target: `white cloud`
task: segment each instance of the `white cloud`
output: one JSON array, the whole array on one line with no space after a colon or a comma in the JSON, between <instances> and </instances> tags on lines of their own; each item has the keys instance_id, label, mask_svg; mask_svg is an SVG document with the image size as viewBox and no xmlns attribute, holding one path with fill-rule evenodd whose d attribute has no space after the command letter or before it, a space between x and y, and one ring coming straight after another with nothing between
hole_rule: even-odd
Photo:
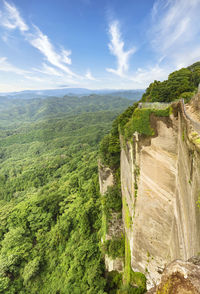
<instances>
[{"instance_id":1,"label":"white cloud","mask_svg":"<svg viewBox=\"0 0 200 294\"><path fill-rule=\"evenodd\" d=\"M110 42L108 46L111 53L112 54L117 58L117 69L107 68L106 70L109 72L113 73L122 77L127 71L129 66L128 62L131 55L135 53L136 49L137 48L133 48L127 51L124 50L124 42L121 38L121 36L119 28L119 23L116 21L110 24L109 33L111 38Z\"/></svg>"},{"instance_id":2,"label":"white cloud","mask_svg":"<svg viewBox=\"0 0 200 294\"><path fill-rule=\"evenodd\" d=\"M71 54L71 50L69 50L63 49L62 52L62 59L64 63L71 65L72 63L71 58L69 57Z\"/></svg>"},{"instance_id":3,"label":"white cloud","mask_svg":"<svg viewBox=\"0 0 200 294\"><path fill-rule=\"evenodd\" d=\"M29 71L24 70L17 67L13 65L8 62L6 57L1 57L0 60L0 71L9 72L15 73L16 74L23 75L29 73Z\"/></svg>"},{"instance_id":4,"label":"white cloud","mask_svg":"<svg viewBox=\"0 0 200 294\"><path fill-rule=\"evenodd\" d=\"M97 79L93 77L90 70L87 70L85 77L90 80L93 81L97 81Z\"/></svg>"},{"instance_id":5,"label":"white cloud","mask_svg":"<svg viewBox=\"0 0 200 294\"><path fill-rule=\"evenodd\" d=\"M71 58L70 60L69 56L71 53L70 51L62 50L61 54L58 54L55 50L53 45L50 41L47 35L43 34L39 29L40 28L35 27L36 29L36 34L34 35L29 35L28 39L31 45L39 50L45 57L48 62L54 66L60 69L66 73L71 76L78 76L70 70L68 66L65 65L66 63L69 64L71 63Z\"/></svg>"},{"instance_id":6,"label":"white cloud","mask_svg":"<svg viewBox=\"0 0 200 294\"><path fill-rule=\"evenodd\" d=\"M197 53L197 49L200 45L200 25L199 20L200 0L165 0L157 0L154 5L152 11L153 20L153 24L150 30L150 37L153 48L157 54L161 56L165 56L165 60L169 63L170 61L176 68L181 64L185 66L190 64L191 59L195 61L200 59L200 50L195 58L191 58L192 51Z\"/></svg>"},{"instance_id":7,"label":"white cloud","mask_svg":"<svg viewBox=\"0 0 200 294\"><path fill-rule=\"evenodd\" d=\"M41 73L47 75L59 76L63 76L63 73L62 73L54 68L50 66L49 66L45 63L43 63L42 66L42 68L38 69L40 68L33 68L33 70Z\"/></svg>"},{"instance_id":8,"label":"white cloud","mask_svg":"<svg viewBox=\"0 0 200 294\"><path fill-rule=\"evenodd\" d=\"M7 1L3 1L4 5L4 10L0 12L0 24L8 29L14 29L18 28L22 34L26 41L28 41L30 45L39 50L45 59L46 62L42 64L42 67L37 69L36 68L33 70L43 74L57 76L66 79L67 77L70 81L75 82L74 80L83 78L74 73L69 67L72 63L70 56L71 55L71 51L61 47L60 51L56 50L54 46L51 42L47 35L43 34L38 27L34 25L29 28L21 17L19 12L16 7L12 4L8 3ZM4 42L8 43L8 38L3 34L2 38ZM40 76L37 81L41 80ZM35 81L38 78L34 78Z\"/></svg>"},{"instance_id":9,"label":"white cloud","mask_svg":"<svg viewBox=\"0 0 200 294\"><path fill-rule=\"evenodd\" d=\"M18 28L21 32L24 32L29 30L29 28L20 15L19 12L15 6L7 2L8 1L4 1L3 0L5 9L0 15L0 24L8 29L14 29Z\"/></svg>"},{"instance_id":10,"label":"white cloud","mask_svg":"<svg viewBox=\"0 0 200 294\"><path fill-rule=\"evenodd\" d=\"M161 67L157 64L155 66L146 68L144 69L138 68L136 72L132 76L130 79L140 87L144 88L145 87L146 87L152 82L155 80L159 80L161 81L165 79L171 71L170 69L166 69Z\"/></svg>"}]
</instances>

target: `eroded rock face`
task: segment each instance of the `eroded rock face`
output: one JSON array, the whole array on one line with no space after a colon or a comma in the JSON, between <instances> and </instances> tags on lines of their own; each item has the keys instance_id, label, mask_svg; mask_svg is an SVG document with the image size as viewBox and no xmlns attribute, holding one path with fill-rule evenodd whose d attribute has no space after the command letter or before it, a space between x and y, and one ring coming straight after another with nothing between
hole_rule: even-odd
<instances>
[{"instance_id":1,"label":"eroded rock face","mask_svg":"<svg viewBox=\"0 0 200 294\"><path fill-rule=\"evenodd\" d=\"M200 292L200 259L198 258L192 258L186 262L181 260L176 260L169 264L164 271L162 275L161 282L157 287L155 290L155 288L149 291L148 294L199 294Z\"/></svg>"},{"instance_id":2,"label":"eroded rock face","mask_svg":"<svg viewBox=\"0 0 200 294\"><path fill-rule=\"evenodd\" d=\"M116 212L112 212L107 224L107 231L105 236L105 240L102 240L102 244L104 241L111 240L117 238L121 238L123 231L124 227L123 226L123 222L121 216L121 214ZM108 187L110 187L114 185L114 178L112 170L108 167L103 166L99 161L99 173L100 193L103 195L105 195L108 189ZM108 272L113 271L115 271L122 272L124 267L124 263L122 258L119 258L113 259L106 254L105 255L105 267Z\"/></svg>"},{"instance_id":3,"label":"eroded rock face","mask_svg":"<svg viewBox=\"0 0 200 294\"><path fill-rule=\"evenodd\" d=\"M190 124L183 116L180 108L176 115L169 118L156 119L153 124L156 128L156 136L147 140L136 134L133 135L132 142L122 142L121 163L121 180L123 200L123 215L126 233L129 240L131 252L131 263L133 271L139 271L145 274L148 279L148 289L159 283L163 271L166 265L175 259L181 259L186 260L200 252L200 214L196 203L200 192L200 155L194 144L189 139L189 134L192 130ZM131 221L127 222L127 217L130 217ZM128 211L129 216L127 216L127 207Z\"/></svg>"},{"instance_id":4,"label":"eroded rock face","mask_svg":"<svg viewBox=\"0 0 200 294\"><path fill-rule=\"evenodd\" d=\"M119 258L113 259L107 255L105 255L105 266L107 271L109 272L114 271L123 272L124 266L122 258Z\"/></svg>"},{"instance_id":5,"label":"eroded rock face","mask_svg":"<svg viewBox=\"0 0 200 294\"><path fill-rule=\"evenodd\" d=\"M101 162L99 162L98 167L99 173L98 171L99 176L100 192L103 196L106 193L109 186L113 186L114 182L114 179L112 171L109 167L106 167L101 164Z\"/></svg>"}]
</instances>

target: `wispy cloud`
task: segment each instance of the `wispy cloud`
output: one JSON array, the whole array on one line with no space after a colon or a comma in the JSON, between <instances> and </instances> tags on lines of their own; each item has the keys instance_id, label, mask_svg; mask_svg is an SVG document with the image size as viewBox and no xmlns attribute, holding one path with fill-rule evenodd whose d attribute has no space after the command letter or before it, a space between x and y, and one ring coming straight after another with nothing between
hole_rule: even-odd
<instances>
[{"instance_id":1,"label":"wispy cloud","mask_svg":"<svg viewBox=\"0 0 200 294\"><path fill-rule=\"evenodd\" d=\"M71 50L67 50L61 46L60 50L56 50L53 44L50 40L48 36L43 33L37 26L33 25L29 27L25 22L20 15L20 13L16 7L12 4L8 3L7 1L3 1L4 5L4 10L0 12L0 25L4 27L8 30L12 30L19 29L21 33L25 40L29 42L30 45L39 50L45 60L42 64L41 68L35 69L33 70L43 74L56 76L65 78L76 79L81 77L73 72L69 67L72 63L71 56ZM5 42L8 42L8 39L6 37L2 37ZM38 81L42 79L39 76ZM12 68L15 68L14 65ZM9 67L11 70L11 66Z\"/></svg>"},{"instance_id":2,"label":"wispy cloud","mask_svg":"<svg viewBox=\"0 0 200 294\"><path fill-rule=\"evenodd\" d=\"M152 45L154 50L159 54L164 57L169 61L173 62L175 66L179 67L180 64L184 65L188 65L191 59L191 50L197 51L194 48L199 48L200 44L200 37L199 39L200 31L199 15L200 5L200 0L167 0L165 1L161 0L157 0L154 4L152 11L153 22L152 26L150 30L150 37L152 41ZM196 58L199 59L200 57L200 51Z\"/></svg>"},{"instance_id":3,"label":"wispy cloud","mask_svg":"<svg viewBox=\"0 0 200 294\"><path fill-rule=\"evenodd\" d=\"M69 65L73 64L72 63L72 61L70 57L69 57L71 54L71 50L62 49L62 58L63 62Z\"/></svg>"},{"instance_id":4,"label":"wispy cloud","mask_svg":"<svg viewBox=\"0 0 200 294\"><path fill-rule=\"evenodd\" d=\"M72 51L68 51L63 49L60 54L56 52L54 47L52 43L50 41L47 35L43 34L39 29L39 28L35 26L36 32L37 33L29 35L28 39L31 45L39 50L44 56L47 61L52 65L60 69L66 73L71 76L77 76L76 74L71 71L71 69L65 64L71 64L71 60L69 57Z\"/></svg>"},{"instance_id":5,"label":"wispy cloud","mask_svg":"<svg viewBox=\"0 0 200 294\"><path fill-rule=\"evenodd\" d=\"M151 67L142 68L138 68L136 72L132 76L130 79L134 82L134 85L140 88L145 87L146 87L152 82L155 80L162 80L166 79L167 75L170 73L170 69L167 69L163 67L159 66L159 64L157 64Z\"/></svg>"},{"instance_id":6,"label":"wispy cloud","mask_svg":"<svg viewBox=\"0 0 200 294\"><path fill-rule=\"evenodd\" d=\"M88 69L85 76L86 78L92 81L96 81L98 80L94 77L93 76L90 70Z\"/></svg>"},{"instance_id":7,"label":"wispy cloud","mask_svg":"<svg viewBox=\"0 0 200 294\"><path fill-rule=\"evenodd\" d=\"M34 71L47 75L59 76L63 76L63 73L62 73L54 68L50 66L49 66L45 63L43 63L41 68L33 68Z\"/></svg>"},{"instance_id":8,"label":"wispy cloud","mask_svg":"<svg viewBox=\"0 0 200 294\"><path fill-rule=\"evenodd\" d=\"M119 23L116 21L115 21L111 23L109 29L109 33L111 38L110 42L108 46L111 53L112 54L117 58L117 69L107 68L106 70L109 72L113 73L122 77L127 71L129 66L128 62L131 55L135 53L136 49L137 48L131 48L130 50L126 51L124 49L124 41L122 40L120 31L119 27Z\"/></svg>"},{"instance_id":9,"label":"wispy cloud","mask_svg":"<svg viewBox=\"0 0 200 294\"><path fill-rule=\"evenodd\" d=\"M6 57L1 57L0 60L0 71L9 72L15 73L16 74L23 75L29 73L30 73L30 72L17 67L13 65L9 62L8 62Z\"/></svg>"},{"instance_id":10,"label":"wispy cloud","mask_svg":"<svg viewBox=\"0 0 200 294\"><path fill-rule=\"evenodd\" d=\"M0 24L8 29L15 29L17 28L22 32L28 31L29 29L28 25L25 22L22 17L21 17L19 12L15 6L11 4L6 1L3 1L4 5L4 10L0 15Z\"/></svg>"}]
</instances>

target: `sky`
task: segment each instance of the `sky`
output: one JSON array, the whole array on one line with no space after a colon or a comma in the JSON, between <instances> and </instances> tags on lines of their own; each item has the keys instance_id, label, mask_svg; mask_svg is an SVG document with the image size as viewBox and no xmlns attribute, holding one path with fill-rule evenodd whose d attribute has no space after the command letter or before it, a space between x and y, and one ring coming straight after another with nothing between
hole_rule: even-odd
<instances>
[{"instance_id":1,"label":"sky","mask_svg":"<svg viewBox=\"0 0 200 294\"><path fill-rule=\"evenodd\" d=\"M65 87L76 88L101 89L143 89L155 80L165 80L170 72L180 69L200 60L200 0L72 0L0 0L0 92L9 92L27 90L52 89Z\"/></svg>"}]
</instances>

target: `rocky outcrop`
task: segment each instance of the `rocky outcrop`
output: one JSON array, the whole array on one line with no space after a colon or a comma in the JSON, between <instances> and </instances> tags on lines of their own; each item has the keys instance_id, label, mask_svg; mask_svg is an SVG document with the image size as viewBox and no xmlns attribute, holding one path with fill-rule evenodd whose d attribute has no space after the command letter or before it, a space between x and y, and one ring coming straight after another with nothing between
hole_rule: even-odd
<instances>
[{"instance_id":1,"label":"rocky outcrop","mask_svg":"<svg viewBox=\"0 0 200 294\"><path fill-rule=\"evenodd\" d=\"M200 292L200 259L197 257L193 257L186 262L181 260L176 260L169 264L164 271L162 275L160 284L155 288L150 290L147 294L199 294Z\"/></svg>"},{"instance_id":2,"label":"rocky outcrop","mask_svg":"<svg viewBox=\"0 0 200 294\"><path fill-rule=\"evenodd\" d=\"M116 212L112 212L108 220L105 214L104 216L103 216L106 228L105 236L102 239L102 244L106 241L122 237L123 231L124 230L123 223L121 215L121 213ZM99 172L100 194L105 197L107 190L108 192L108 188L113 186L114 184L114 177L113 172L110 168L105 166L99 162L98 166ZM124 263L123 258L118 257L114 259L107 254L105 254L105 267L108 272L115 271L122 272L124 267Z\"/></svg>"},{"instance_id":3,"label":"rocky outcrop","mask_svg":"<svg viewBox=\"0 0 200 294\"><path fill-rule=\"evenodd\" d=\"M103 165L102 165L100 161L99 160L98 167L99 181L100 187L100 191L101 195L104 195L106 193L109 186L113 186L114 184L114 178L112 170L110 168Z\"/></svg>"},{"instance_id":4,"label":"rocky outcrop","mask_svg":"<svg viewBox=\"0 0 200 294\"><path fill-rule=\"evenodd\" d=\"M160 117L151 116L151 123L155 130L155 135L150 138L145 138L136 133L132 137L131 141L125 142L121 137L121 181L123 201L123 216L126 234L129 241L131 252L131 265L133 270L146 274L148 281L148 288L152 287L160 282L161 275L166 265L175 259L181 259L186 260L200 252L200 214L196 203L200 192L200 154L198 149L191 139L191 135L194 130L189 120L184 116L180 103L173 106L174 110L170 117Z\"/></svg>"}]
</instances>

